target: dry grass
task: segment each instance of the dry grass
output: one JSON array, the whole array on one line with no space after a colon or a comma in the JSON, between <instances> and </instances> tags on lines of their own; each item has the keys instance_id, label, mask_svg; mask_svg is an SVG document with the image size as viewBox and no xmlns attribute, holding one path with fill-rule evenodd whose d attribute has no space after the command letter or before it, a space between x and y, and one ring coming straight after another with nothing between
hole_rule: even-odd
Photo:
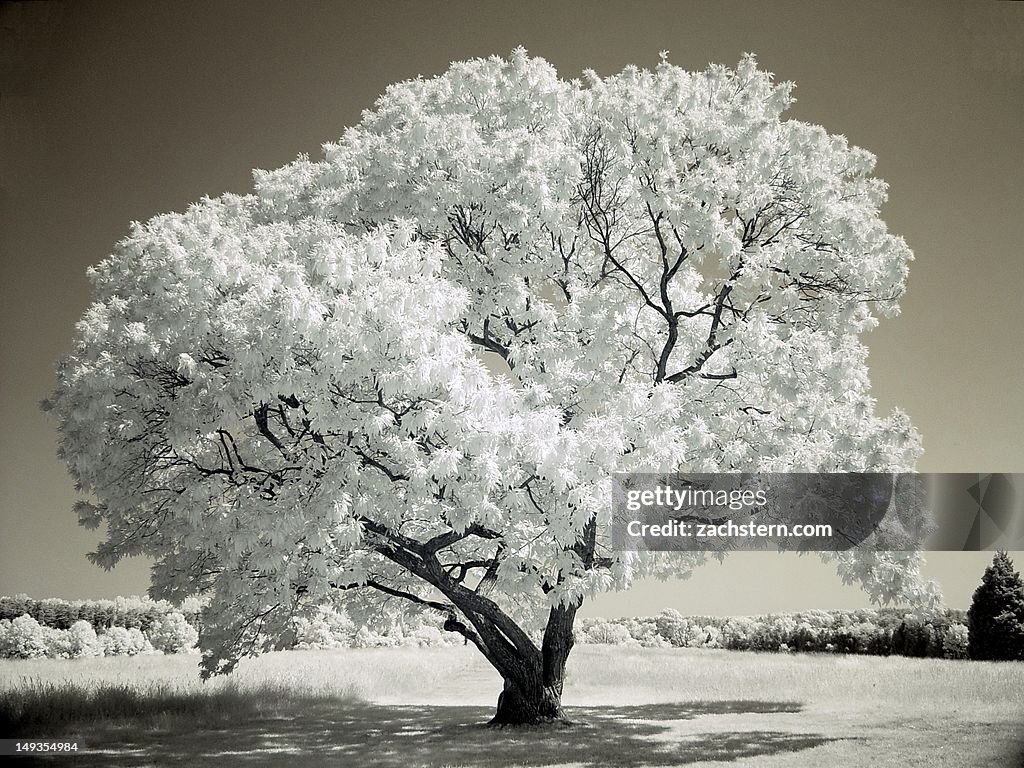
<instances>
[{"instance_id":1,"label":"dry grass","mask_svg":"<svg viewBox=\"0 0 1024 768\"><path fill-rule=\"evenodd\" d=\"M717 701L744 698L797 700L818 707L848 708L853 702L859 709L883 704L889 712L905 709L914 712L926 707L934 712L953 712L960 708L976 713L1013 710L1024 715L1024 664L824 654L760 654L719 650L614 648L614 663L608 663L608 649L587 645L575 650L569 673L569 687L575 699L588 703L606 703L608 691L622 692L629 698L649 702L674 700L695 701Z\"/></svg>"},{"instance_id":2,"label":"dry grass","mask_svg":"<svg viewBox=\"0 0 1024 768\"><path fill-rule=\"evenodd\" d=\"M717 651L581 646L572 655L564 698L577 725L569 730L496 730L484 728L500 686L498 677L472 649L371 649L271 654L242 664L233 677L203 684L196 674L196 657L148 657L61 661L0 661L0 716L22 736L81 738L91 751L74 759L75 765L144 766L196 765L215 760L219 766L323 766L444 767L560 766L641 768L678 765L907 767L912 765L1005 767L1017 758L1024 715L1024 665L845 656L771 655Z\"/></svg>"}]
</instances>

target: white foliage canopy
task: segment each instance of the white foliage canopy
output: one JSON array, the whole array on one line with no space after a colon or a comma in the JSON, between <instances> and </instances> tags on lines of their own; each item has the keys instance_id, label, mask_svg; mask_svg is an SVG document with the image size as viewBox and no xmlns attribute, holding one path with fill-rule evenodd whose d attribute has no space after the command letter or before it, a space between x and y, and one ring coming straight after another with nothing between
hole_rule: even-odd
<instances>
[{"instance_id":1,"label":"white foliage canopy","mask_svg":"<svg viewBox=\"0 0 1024 768\"><path fill-rule=\"evenodd\" d=\"M878 217L887 187L871 175L874 157L820 127L784 118L793 87L758 69L754 58L692 74L669 64L566 82L545 62L517 49L510 57L460 62L438 77L396 84L316 162L304 157L276 171L256 173L253 194L221 196L137 225L109 258L90 270L95 300L83 317L49 406L60 422L61 454L88 500L77 505L83 525L107 524L107 537L93 557L105 567L135 553L156 557L153 592L172 600L200 591L212 593L202 644L209 669L228 670L238 656L274 646L294 615L335 600L366 620L397 599L414 608L438 608L450 594L418 564L427 552L454 586L486 596L526 627L550 606L629 584L643 575L687 575L701 555L614 553L610 548L610 476L615 471L911 471L920 452L920 439L904 413L876 416L860 334L897 310L912 252ZM830 556L877 600L934 600L912 554L853 552Z\"/></svg>"}]
</instances>

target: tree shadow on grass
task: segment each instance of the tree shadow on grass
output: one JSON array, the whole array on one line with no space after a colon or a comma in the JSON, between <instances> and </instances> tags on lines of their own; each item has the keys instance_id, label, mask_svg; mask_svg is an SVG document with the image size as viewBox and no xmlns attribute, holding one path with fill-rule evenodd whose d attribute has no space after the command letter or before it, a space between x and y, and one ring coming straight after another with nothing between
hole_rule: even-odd
<instances>
[{"instance_id":1,"label":"tree shadow on grass","mask_svg":"<svg viewBox=\"0 0 1024 768\"><path fill-rule=\"evenodd\" d=\"M80 766L196 766L216 763L217 768L279 766L378 766L382 768L410 768L422 766L471 766L475 768L501 768L512 765L529 768L567 763L585 768L646 768L683 765L714 760L725 761L810 749L834 740L818 734L797 734L780 731L702 733L697 730L682 737L669 733L683 721L706 715L758 715L800 712L801 706L791 703L744 701L604 707L568 707L571 727L493 728L483 725L492 714L489 708L466 706L388 706L347 702L341 705L322 702L307 702L285 717L259 718L225 727L179 732L119 733L98 722L85 740L91 750L74 758L56 758Z\"/></svg>"}]
</instances>

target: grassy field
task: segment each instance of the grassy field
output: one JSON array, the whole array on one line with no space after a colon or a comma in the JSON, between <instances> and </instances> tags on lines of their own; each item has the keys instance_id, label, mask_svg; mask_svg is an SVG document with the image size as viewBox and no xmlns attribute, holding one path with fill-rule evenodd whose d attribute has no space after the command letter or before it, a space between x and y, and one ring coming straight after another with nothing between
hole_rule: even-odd
<instances>
[{"instance_id":1,"label":"grassy field","mask_svg":"<svg viewBox=\"0 0 1024 768\"><path fill-rule=\"evenodd\" d=\"M0 726L8 735L75 738L87 744L87 753L51 758L50 764L104 766L324 766L444 767L557 766L640 768L650 766L871 766L875 768L994 766L1021 766L1024 753L1024 665L860 656L774 655L722 651L581 646L572 654L564 700L576 725L565 729L494 729L485 727L500 687L498 677L470 648L374 649L277 653L243 663L233 677L203 684L196 677L196 657L144 657L65 661L0 661Z\"/></svg>"}]
</instances>

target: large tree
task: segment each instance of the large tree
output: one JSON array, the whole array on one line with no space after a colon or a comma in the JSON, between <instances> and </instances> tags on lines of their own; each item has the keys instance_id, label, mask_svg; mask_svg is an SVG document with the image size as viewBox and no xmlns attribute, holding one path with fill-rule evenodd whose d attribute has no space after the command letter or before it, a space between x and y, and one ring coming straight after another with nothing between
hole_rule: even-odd
<instances>
[{"instance_id":1,"label":"large tree","mask_svg":"<svg viewBox=\"0 0 1024 768\"><path fill-rule=\"evenodd\" d=\"M253 194L214 198L139 225L90 274L95 291L49 405L60 421L62 455L87 499L76 507L83 525L108 527L94 561L108 567L126 555L155 557L152 592L168 599L210 594L201 642L206 673L229 672L239 657L278 646L295 616L332 602L371 622L385 603L444 614L444 627L472 642L504 678L496 722L557 720L574 618L584 597L649 576L686 576L706 555L615 552L609 546L611 474L618 471L899 471L913 468L921 443L905 414L876 417L860 334L897 310L912 253L878 218L886 185L870 176L875 158L820 127L782 117L793 87L758 69L753 58L691 74L663 61L653 72L630 67L614 77L561 81L550 65L517 49L510 57L456 63L444 75L396 84L317 162L304 157L276 171L256 173ZM862 551L826 555L878 600L929 598L917 575L917 555Z\"/></svg>"}]
</instances>

